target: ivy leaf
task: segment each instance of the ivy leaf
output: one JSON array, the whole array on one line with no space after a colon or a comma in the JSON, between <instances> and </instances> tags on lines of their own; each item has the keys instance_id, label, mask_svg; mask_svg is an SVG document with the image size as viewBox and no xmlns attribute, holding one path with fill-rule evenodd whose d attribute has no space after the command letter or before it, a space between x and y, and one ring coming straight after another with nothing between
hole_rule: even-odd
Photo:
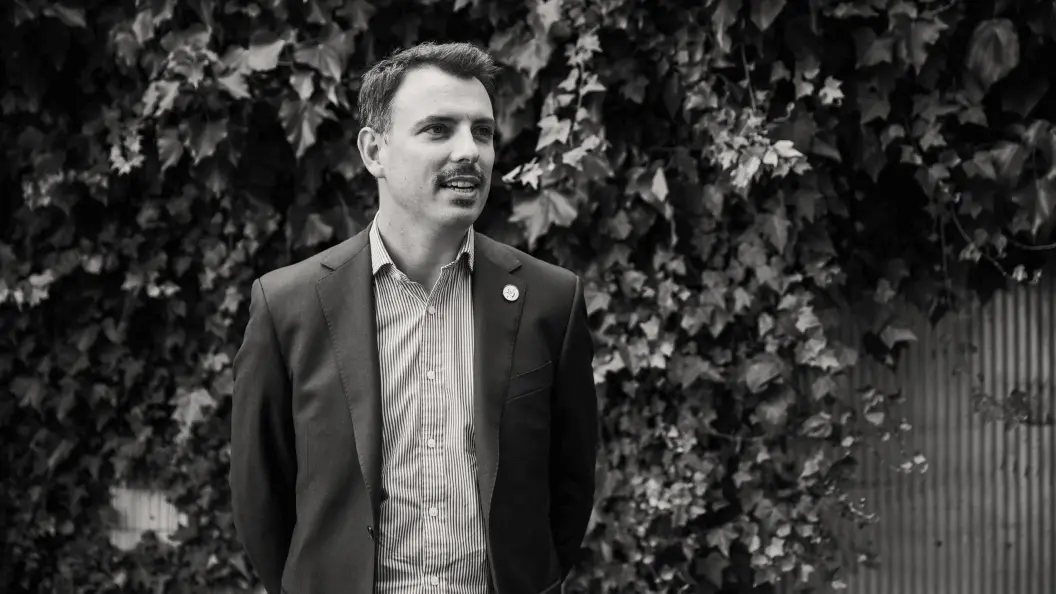
<instances>
[{"instance_id":1,"label":"ivy leaf","mask_svg":"<svg viewBox=\"0 0 1056 594\"><path fill-rule=\"evenodd\" d=\"M79 28L87 28L87 24L84 9L77 7L71 7L63 3L57 3L44 9L44 14L48 16L53 16L59 19L63 23L68 26Z\"/></svg>"},{"instance_id":2,"label":"ivy leaf","mask_svg":"<svg viewBox=\"0 0 1056 594\"><path fill-rule=\"evenodd\" d=\"M831 415L824 411L820 411L804 421L800 429L800 433L806 437L826 439L832 432L832 419Z\"/></svg>"},{"instance_id":3,"label":"ivy leaf","mask_svg":"<svg viewBox=\"0 0 1056 594\"><path fill-rule=\"evenodd\" d=\"M534 81L539 72L548 63L553 50L553 44L546 36L535 33L526 25L522 22L515 25L508 29L495 33L489 43L489 49L498 60L514 66L518 70L524 73L530 81Z\"/></svg>"},{"instance_id":4,"label":"ivy leaf","mask_svg":"<svg viewBox=\"0 0 1056 594\"><path fill-rule=\"evenodd\" d=\"M561 20L561 0L536 0L535 11L539 18L542 28L544 32L549 32L553 25Z\"/></svg>"},{"instance_id":5,"label":"ivy leaf","mask_svg":"<svg viewBox=\"0 0 1056 594\"><path fill-rule=\"evenodd\" d=\"M279 116L286 134L287 139L294 148L296 157L301 158L305 153L316 141L316 132L319 125L330 116L325 106L319 105L313 102L296 99L285 99L280 106Z\"/></svg>"},{"instance_id":6,"label":"ivy leaf","mask_svg":"<svg viewBox=\"0 0 1056 594\"><path fill-rule=\"evenodd\" d=\"M335 12L336 15L341 16L347 19L351 26L351 31L355 34L365 31L370 27L370 21L372 17L377 10L371 3L366 0L350 0L352 1L341 2L340 7Z\"/></svg>"},{"instance_id":7,"label":"ivy leaf","mask_svg":"<svg viewBox=\"0 0 1056 594\"><path fill-rule=\"evenodd\" d=\"M857 68L863 68L884 63L891 63L893 59L894 40L888 36L878 37L870 27L863 27L855 31L854 36L856 42L857 58Z\"/></svg>"},{"instance_id":8,"label":"ivy leaf","mask_svg":"<svg viewBox=\"0 0 1056 594\"><path fill-rule=\"evenodd\" d=\"M308 71L299 71L291 74L290 81L291 86L302 101L306 101L310 99L315 90L312 73Z\"/></svg>"},{"instance_id":9,"label":"ivy leaf","mask_svg":"<svg viewBox=\"0 0 1056 594\"><path fill-rule=\"evenodd\" d=\"M775 327L774 317L766 313L762 313L758 319L758 329L760 338L764 337Z\"/></svg>"},{"instance_id":10,"label":"ivy leaf","mask_svg":"<svg viewBox=\"0 0 1056 594\"><path fill-rule=\"evenodd\" d=\"M973 177L979 177L1008 184L1014 184L1018 182L1024 166L1029 155L1029 151L1019 143L1002 141L989 150L976 152L970 161L965 162L964 167L965 173Z\"/></svg>"},{"instance_id":11,"label":"ivy leaf","mask_svg":"<svg viewBox=\"0 0 1056 594\"><path fill-rule=\"evenodd\" d=\"M246 51L243 58L246 66L250 71L257 72L264 72L273 70L277 67L280 54L287 43L285 39L270 39L266 36L261 36L257 37Z\"/></svg>"},{"instance_id":12,"label":"ivy leaf","mask_svg":"<svg viewBox=\"0 0 1056 594\"><path fill-rule=\"evenodd\" d=\"M769 353L765 353L758 356L748 365L743 379L752 393L758 393L764 390L772 381L780 376L784 368L784 364L782 360L775 355Z\"/></svg>"},{"instance_id":13,"label":"ivy leaf","mask_svg":"<svg viewBox=\"0 0 1056 594\"><path fill-rule=\"evenodd\" d=\"M812 307L808 306L804 306L799 309L796 316L795 326L798 331L802 333L805 333L814 328L823 326L820 320L817 316Z\"/></svg>"},{"instance_id":14,"label":"ivy leaf","mask_svg":"<svg viewBox=\"0 0 1056 594\"><path fill-rule=\"evenodd\" d=\"M773 148L777 155L785 159L791 159L803 157L803 154L795 148L794 142L790 140L779 140L773 143Z\"/></svg>"},{"instance_id":15,"label":"ivy leaf","mask_svg":"<svg viewBox=\"0 0 1056 594\"><path fill-rule=\"evenodd\" d=\"M697 565L696 572L698 575L702 575L717 588L722 588L725 583L723 579L723 572L730 564L729 560L716 552L712 551L704 559L697 559L696 564Z\"/></svg>"},{"instance_id":16,"label":"ivy leaf","mask_svg":"<svg viewBox=\"0 0 1056 594\"><path fill-rule=\"evenodd\" d=\"M319 213L312 213L307 216L295 246L301 246L312 247L329 241L333 237L334 231L333 227L327 224Z\"/></svg>"},{"instance_id":17,"label":"ivy leaf","mask_svg":"<svg viewBox=\"0 0 1056 594\"><path fill-rule=\"evenodd\" d=\"M752 305L754 298L752 294L747 291L744 287L737 287L734 291L733 295L734 297L734 313L739 314ZM761 315L760 320L760 328L762 329L764 323Z\"/></svg>"},{"instance_id":18,"label":"ivy leaf","mask_svg":"<svg viewBox=\"0 0 1056 594\"><path fill-rule=\"evenodd\" d=\"M607 292L598 290L589 285L586 292L586 303L588 316L598 311L602 311L607 310L613 297Z\"/></svg>"},{"instance_id":19,"label":"ivy leaf","mask_svg":"<svg viewBox=\"0 0 1056 594\"><path fill-rule=\"evenodd\" d=\"M1020 62L1020 46L1018 36L1011 21L1005 17L980 22L974 30L969 41L969 47L965 62L966 69L975 75L984 87L988 87L1007 76Z\"/></svg>"},{"instance_id":20,"label":"ivy leaf","mask_svg":"<svg viewBox=\"0 0 1056 594\"><path fill-rule=\"evenodd\" d=\"M822 355L827 345L826 341L822 338L815 337L809 339L804 343L800 343L795 350L796 354L796 362L800 364L809 364L818 362L818 357Z\"/></svg>"},{"instance_id":21,"label":"ivy leaf","mask_svg":"<svg viewBox=\"0 0 1056 594\"><path fill-rule=\"evenodd\" d=\"M650 188L652 195L656 197L660 202L665 201L669 193L667 182L663 167L659 167L654 174Z\"/></svg>"},{"instance_id":22,"label":"ivy leaf","mask_svg":"<svg viewBox=\"0 0 1056 594\"><path fill-rule=\"evenodd\" d=\"M814 396L814 400L821 400L826 396L835 392L837 387L836 384L835 379L828 375L823 375L814 380L814 383L810 387L810 391Z\"/></svg>"},{"instance_id":23,"label":"ivy leaf","mask_svg":"<svg viewBox=\"0 0 1056 594\"><path fill-rule=\"evenodd\" d=\"M11 391L15 396L19 398L19 405L23 407L30 407L36 410L40 410L45 394L44 384L35 378L22 376L14 379L11 385Z\"/></svg>"},{"instance_id":24,"label":"ivy leaf","mask_svg":"<svg viewBox=\"0 0 1056 594\"><path fill-rule=\"evenodd\" d=\"M815 154L829 158L838 163L842 163L842 157L831 141L821 137L816 137L811 145L811 151Z\"/></svg>"},{"instance_id":25,"label":"ivy leaf","mask_svg":"<svg viewBox=\"0 0 1056 594\"><path fill-rule=\"evenodd\" d=\"M765 31L769 28L786 4L786 0L752 0L751 5L751 20L761 31Z\"/></svg>"},{"instance_id":26,"label":"ivy leaf","mask_svg":"<svg viewBox=\"0 0 1056 594\"><path fill-rule=\"evenodd\" d=\"M772 245L776 248L779 253L784 253L788 242L788 231L791 226L791 222L787 219L784 208L774 213L766 215L763 226L764 233Z\"/></svg>"},{"instance_id":27,"label":"ivy leaf","mask_svg":"<svg viewBox=\"0 0 1056 594\"><path fill-rule=\"evenodd\" d=\"M714 528L706 535L706 542L711 546L718 549L725 557L729 558L730 546L737 540L737 533L734 527L730 524L726 524L719 528Z\"/></svg>"},{"instance_id":28,"label":"ivy leaf","mask_svg":"<svg viewBox=\"0 0 1056 594\"><path fill-rule=\"evenodd\" d=\"M149 116L160 116L171 110L179 93L180 83L176 81L166 80L159 80L151 83L144 94L143 103L144 113Z\"/></svg>"},{"instance_id":29,"label":"ivy leaf","mask_svg":"<svg viewBox=\"0 0 1056 594\"><path fill-rule=\"evenodd\" d=\"M552 225L567 226L574 221L578 213L576 208L568 200L564 195L552 189L546 189L539 195L515 203L509 221L524 224L527 229L527 238L530 248L534 248L536 242Z\"/></svg>"},{"instance_id":30,"label":"ivy leaf","mask_svg":"<svg viewBox=\"0 0 1056 594\"><path fill-rule=\"evenodd\" d=\"M1026 213L1030 228L1030 232L1037 237L1039 231L1052 221L1056 202L1056 189L1053 182L1047 179L1039 178L1028 184L1021 190L1013 194L1013 201L1019 204Z\"/></svg>"},{"instance_id":31,"label":"ivy leaf","mask_svg":"<svg viewBox=\"0 0 1056 594\"><path fill-rule=\"evenodd\" d=\"M804 479L819 473L821 472L821 464L824 460L825 456L825 449L817 449L810 457L805 460L800 478Z\"/></svg>"},{"instance_id":32,"label":"ivy leaf","mask_svg":"<svg viewBox=\"0 0 1056 594\"><path fill-rule=\"evenodd\" d=\"M918 340L916 335L909 329L889 325L883 329L880 335L880 339L889 349L893 349L898 344L904 342L915 342Z\"/></svg>"},{"instance_id":33,"label":"ivy leaf","mask_svg":"<svg viewBox=\"0 0 1056 594\"><path fill-rule=\"evenodd\" d=\"M671 363L668 371L669 377L678 383L684 389L688 388L702 377L714 382L722 382L723 378L711 362L707 361L698 355L684 355L675 357Z\"/></svg>"},{"instance_id":34,"label":"ivy leaf","mask_svg":"<svg viewBox=\"0 0 1056 594\"><path fill-rule=\"evenodd\" d=\"M204 419L207 410L216 406L216 400L204 389L185 391L177 397L172 419L176 421L179 431L176 442L182 442L189 436L193 425Z\"/></svg>"},{"instance_id":35,"label":"ivy leaf","mask_svg":"<svg viewBox=\"0 0 1056 594\"><path fill-rule=\"evenodd\" d=\"M538 151L556 142L567 143L571 129L571 122L566 119L561 119L553 115L545 117L539 121L540 135L535 150Z\"/></svg>"},{"instance_id":36,"label":"ivy leaf","mask_svg":"<svg viewBox=\"0 0 1056 594\"><path fill-rule=\"evenodd\" d=\"M864 414L865 419L872 425L876 427L881 427L884 423L886 416L884 411L872 409L874 410L867 410Z\"/></svg>"},{"instance_id":37,"label":"ivy leaf","mask_svg":"<svg viewBox=\"0 0 1056 594\"><path fill-rule=\"evenodd\" d=\"M303 47L295 51L293 58L295 62L310 66L325 76L340 82L344 68L344 57L345 35L341 33L335 35L325 42L313 46Z\"/></svg>"},{"instance_id":38,"label":"ivy leaf","mask_svg":"<svg viewBox=\"0 0 1056 594\"><path fill-rule=\"evenodd\" d=\"M65 461L69 454L73 450L75 443L67 439L63 439L48 458L47 462L47 466L49 474L53 473L58 465Z\"/></svg>"},{"instance_id":39,"label":"ivy leaf","mask_svg":"<svg viewBox=\"0 0 1056 594\"><path fill-rule=\"evenodd\" d=\"M158 135L157 142L159 161L160 159L162 172L178 163L183 154L184 147L179 135L179 131L174 128L164 128Z\"/></svg>"},{"instance_id":40,"label":"ivy leaf","mask_svg":"<svg viewBox=\"0 0 1056 594\"><path fill-rule=\"evenodd\" d=\"M715 219L721 219L722 215L724 200L724 195L720 188L713 184L707 184L703 190L703 201L705 206Z\"/></svg>"},{"instance_id":41,"label":"ivy leaf","mask_svg":"<svg viewBox=\"0 0 1056 594\"><path fill-rule=\"evenodd\" d=\"M714 14L710 20L715 36L715 40L718 46L723 53L728 53L732 48L732 41L729 31L738 21L738 14L742 6L742 0L720 0L714 3Z\"/></svg>"},{"instance_id":42,"label":"ivy leaf","mask_svg":"<svg viewBox=\"0 0 1056 594\"><path fill-rule=\"evenodd\" d=\"M228 120L224 119L209 121L203 125L200 119L194 120L191 125L191 135L190 148L195 164L213 155L220 142L227 138L228 132Z\"/></svg>"},{"instance_id":43,"label":"ivy leaf","mask_svg":"<svg viewBox=\"0 0 1056 594\"><path fill-rule=\"evenodd\" d=\"M1012 142L1001 142L990 151L997 177L995 179L1008 183L1016 183L1019 179L1030 152L1027 148L1018 143Z\"/></svg>"},{"instance_id":44,"label":"ivy leaf","mask_svg":"<svg viewBox=\"0 0 1056 594\"><path fill-rule=\"evenodd\" d=\"M234 71L227 75L217 78L217 82L220 87L229 94L236 99L246 99L250 98L250 94L245 76L242 72Z\"/></svg>"},{"instance_id":45,"label":"ivy leaf","mask_svg":"<svg viewBox=\"0 0 1056 594\"><path fill-rule=\"evenodd\" d=\"M928 48L938 40L941 32L948 27L940 21L936 20L927 21L918 19L911 24L909 38L907 42L907 51L909 59L919 74L928 56Z\"/></svg>"},{"instance_id":46,"label":"ivy leaf","mask_svg":"<svg viewBox=\"0 0 1056 594\"><path fill-rule=\"evenodd\" d=\"M863 125L875 120L886 121L891 111L891 105L887 97L871 93L865 93L858 96L858 107L861 114L859 122Z\"/></svg>"},{"instance_id":47,"label":"ivy leaf","mask_svg":"<svg viewBox=\"0 0 1056 594\"><path fill-rule=\"evenodd\" d=\"M780 428L784 426L788 418L788 409L794 403L795 397L794 392L786 389L777 397L768 399L759 404L756 410L756 414L761 421L773 428Z\"/></svg>"},{"instance_id":48,"label":"ivy leaf","mask_svg":"<svg viewBox=\"0 0 1056 594\"><path fill-rule=\"evenodd\" d=\"M205 26L210 29L216 29L216 23L213 15L217 0L192 0L188 4Z\"/></svg>"}]
</instances>

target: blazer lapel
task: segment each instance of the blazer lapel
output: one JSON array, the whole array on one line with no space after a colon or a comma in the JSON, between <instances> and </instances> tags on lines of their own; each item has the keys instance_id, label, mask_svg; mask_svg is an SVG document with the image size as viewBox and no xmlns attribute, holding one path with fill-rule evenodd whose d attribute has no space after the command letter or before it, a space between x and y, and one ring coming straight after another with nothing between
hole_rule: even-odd
<instances>
[{"instance_id":1,"label":"blazer lapel","mask_svg":"<svg viewBox=\"0 0 1056 594\"><path fill-rule=\"evenodd\" d=\"M333 271L317 281L317 294L326 319L340 381L352 420L356 448L362 472L372 505L375 524L378 519L381 497L381 465L382 431L380 370L374 304L371 259L367 231L363 231L335 248L322 261L323 266Z\"/></svg>"},{"instance_id":2,"label":"blazer lapel","mask_svg":"<svg viewBox=\"0 0 1056 594\"><path fill-rule=\"evenodd\" d=\"M474 372L474 416L475 434L474 441L479 469L478 478L481 501L485 517L489 516L499 462L499 433L502 411L508 385L513 356L513 349L527 288L523 280L510 273L521 264L511 252L478 232L475 238L475 260L472 285L475 339ZM504 298L503 291L508 284L516 287L520 295L512 302Z\"/></svg>"}]
</instances>

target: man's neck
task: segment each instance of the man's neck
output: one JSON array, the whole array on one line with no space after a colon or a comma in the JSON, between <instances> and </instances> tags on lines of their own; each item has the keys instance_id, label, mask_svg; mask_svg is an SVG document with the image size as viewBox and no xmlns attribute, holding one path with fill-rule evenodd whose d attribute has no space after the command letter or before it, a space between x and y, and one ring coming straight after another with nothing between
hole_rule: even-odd
<instances>
[{"instance_id":1,"label":"man's neck","mask_svg":"<svg viewBox=\"0 0 1056 594\"><path fill-rule=\"evenodd\" d=\"M409 224L403 217L393 217L382 209L375 220L387 251L398 269L429 291L438 279L442 268L454 260L468 229L438 229Z\"/></svg>"}]
</instances>

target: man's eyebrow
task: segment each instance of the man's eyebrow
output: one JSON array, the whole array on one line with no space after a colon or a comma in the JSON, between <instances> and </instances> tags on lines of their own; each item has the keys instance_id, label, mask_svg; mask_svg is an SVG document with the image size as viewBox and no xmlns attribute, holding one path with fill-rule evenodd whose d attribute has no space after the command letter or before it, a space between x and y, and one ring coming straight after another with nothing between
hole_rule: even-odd
<instances>
[{"instance_id":1,"label":"man's eyebrow","mask_svg":"<svg viewBox=\"0 0 1056 594\"><path fill-rule=\"evenodd\" d=\"M457 121L462 118L440 114L433 114L425 117L415 122L414 127L419 127L429 123L441 122L446 123ZM493 126L497 125L494 119L490 117L479 117L473 119L473 124L487 124Z\"/></svg>"}]
</instances>

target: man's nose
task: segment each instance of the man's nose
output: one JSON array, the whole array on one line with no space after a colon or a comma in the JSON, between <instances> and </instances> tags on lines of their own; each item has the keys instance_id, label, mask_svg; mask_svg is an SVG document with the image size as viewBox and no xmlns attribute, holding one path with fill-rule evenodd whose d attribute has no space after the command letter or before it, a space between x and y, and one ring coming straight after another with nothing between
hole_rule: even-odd
<instances>
[{"instance_id":1,"label":"man's nose","mask_svg":"<svg viewBox=\"0 0 1056 594\"><path fill-rule=\"evenodd\" d=\"M453 140L452 159L458 162L466 162L475 163L479 158L480 154L479 147L471 131L468 127L460 127L456 133Z\"/></svg>"}]
</instances>

